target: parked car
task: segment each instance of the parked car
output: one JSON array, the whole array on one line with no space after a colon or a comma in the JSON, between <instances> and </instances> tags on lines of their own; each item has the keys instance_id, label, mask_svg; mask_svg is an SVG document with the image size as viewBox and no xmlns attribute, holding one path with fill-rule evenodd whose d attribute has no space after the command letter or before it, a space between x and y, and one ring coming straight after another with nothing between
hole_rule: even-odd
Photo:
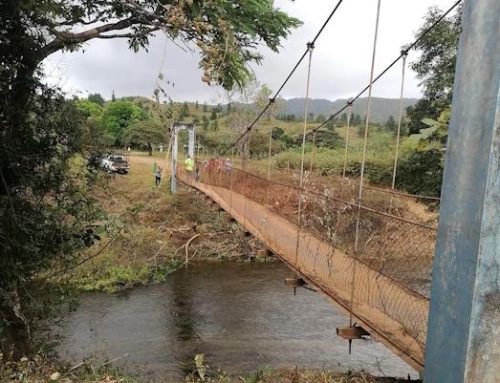
<instances>
[{"instance_id":1,"label":"parked car","mask_svg":"<svg viewBox=\"0 0 500 383\"><path fill-rule=\"evenodd\" d=\"M122 154L113 154L109 156L109 160L111 161L112 166L114 169L114 171L120 174L127 174L130 168L129 162L127 161L127 157Z\"/></svg>"},{"instance_id":2,"label":"parked car","mask_svg":"<svg viewBox=\"0 0 500 383\"><path fill-rule=\"evenodd\" d=\"M125 156L121 154L113 154L103 157L101 164L102 167L110 172L122 174L127 174L130 168L129 162L127 161Z\"/></svg>"}]
</instances>

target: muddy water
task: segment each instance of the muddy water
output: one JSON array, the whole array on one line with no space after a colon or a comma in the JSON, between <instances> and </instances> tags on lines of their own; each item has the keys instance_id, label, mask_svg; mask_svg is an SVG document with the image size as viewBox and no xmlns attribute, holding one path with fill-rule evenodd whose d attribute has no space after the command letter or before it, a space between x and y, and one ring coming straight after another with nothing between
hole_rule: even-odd
<instances>
[{"instance_id":1,"label":"muddy water","mask_svg":"<svg viewBox=\"0 0 500 383\"><path fill-rule=\"evenodd\" d=\"M300 289L295 297L292 290L284 285L283 279L291 275L290 271L280 263L266 264L236 264L196 265L176 273L164 284L138 288L118 294L84 294L77 310L66 317L58 331L65 339L58 349L62 358L75 363L91 355L102 360L123 356L116 363L134 372L173 381L179 378L192 368L194 354L203 353L211 366L220 366L227 372L238 374L248 373L267 366L273 368L295 366L317 368L365 370L378 375L400 376L415 375L413 370L378 343L371 340L355 341L351 357L347 351L347 343L335 335L336 327L345 326L349 320L318 293Z\"/></svg>"}]
</instances>

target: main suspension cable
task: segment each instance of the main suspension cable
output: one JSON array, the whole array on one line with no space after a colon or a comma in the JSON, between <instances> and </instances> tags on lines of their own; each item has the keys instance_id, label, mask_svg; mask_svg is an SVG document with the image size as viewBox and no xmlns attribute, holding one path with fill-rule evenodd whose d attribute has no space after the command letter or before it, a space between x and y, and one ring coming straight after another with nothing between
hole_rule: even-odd
<instances>
[{"instance_id":1,"label":"main suspension cable","mask_svg":"<svg viewBox=\"0 0 500 383\"><path fill-rule=\"evenodd\" d=\"M464 0L457 0L453 5L430 26L423 32L420 35L417 39L403 49L398 57L391 62L388 66L373 79L373 81L366 86L355 96L347 102L344 106L334 113L327 119L319 125L306 134L309 135L320 129L339 115L348 108L349 104L353 104L357 100L375 83L381 78L400 60L404 57L407 56L409 51L415 48L416 45L428 34L446 17Z\"/></svg>"},{"instance_id":2,"label":"main suspension cable","mask_svg":"<svg viewBox=\"0 0 500 383\"><path fill-rule=\"evenodd\" d=\"M236 140L229 146L224 149L221 153L222 156L237 145L254 127L261 118L276 100L276 99L286 85L297 69L303 61L309 52L309 46L315 46L316 41L320 36L344 0L339 0L311 42L308 42L306 49L297 62L278 89L270 99L266 105L253 121Z\"/></svg>"}]
</instances>

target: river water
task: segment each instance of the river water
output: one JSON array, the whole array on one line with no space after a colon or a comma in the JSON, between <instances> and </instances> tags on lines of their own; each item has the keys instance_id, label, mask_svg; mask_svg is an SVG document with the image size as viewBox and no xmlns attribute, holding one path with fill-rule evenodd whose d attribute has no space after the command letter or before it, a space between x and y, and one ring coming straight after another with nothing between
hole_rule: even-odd
<instances>
[{"instance_id":1,"label":"river water","mask_svg":"<svg viewBox=\"0 0 500 383\"><path fill-rule=\"evenodd\" d=\"M293 366L342 370L363 370L378 375L399 376L416 375L414 370L374 340L354 340L352 355L348 355L347 342L335 336L335 328L348 325L348 318L340 312L319 293L299 288L295 297L292 289L284 285L284 278L293 275L282 263L250 264L227 264L194 265L173 274L166 283L138 288L115 294L92 293L83 295L76 311L68 314L56 330L64 339L58 349L61 359L74 363L91 356L103 361L123 356L115 363L133 372L176 382L193 368L193 356L202 352L210 366L219 366L225 371L235 374L250 373L265 367L277 368Z\"/></svg>"}]
</instances>

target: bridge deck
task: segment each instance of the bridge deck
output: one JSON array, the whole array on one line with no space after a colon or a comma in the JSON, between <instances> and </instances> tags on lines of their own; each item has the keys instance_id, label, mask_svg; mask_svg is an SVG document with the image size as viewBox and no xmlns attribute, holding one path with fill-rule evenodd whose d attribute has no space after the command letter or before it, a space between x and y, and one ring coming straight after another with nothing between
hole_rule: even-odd
<instances>
[{"instance_id":1,"label":"bridge deck","mask_svg":"<svg viewBox=\"0 0 500 383\"><path fill-rule=\"evenodd\" d=\"M384 344L420 372L423 368L426 328L429 302L426 298L402 286L390 278L371 269L364 263L339 251L327 243L306 232L298 233L297 226L261 205L242 195L220 187L197 182L190 185L207 195L250 232L264 243L290 267L309 281L346 313L351 310L351 296L353 296L352 313L355 321L360 324L376 339ZM189 182L184 175L178 174L184 182Z\"/></svg>"}]
</instances>

